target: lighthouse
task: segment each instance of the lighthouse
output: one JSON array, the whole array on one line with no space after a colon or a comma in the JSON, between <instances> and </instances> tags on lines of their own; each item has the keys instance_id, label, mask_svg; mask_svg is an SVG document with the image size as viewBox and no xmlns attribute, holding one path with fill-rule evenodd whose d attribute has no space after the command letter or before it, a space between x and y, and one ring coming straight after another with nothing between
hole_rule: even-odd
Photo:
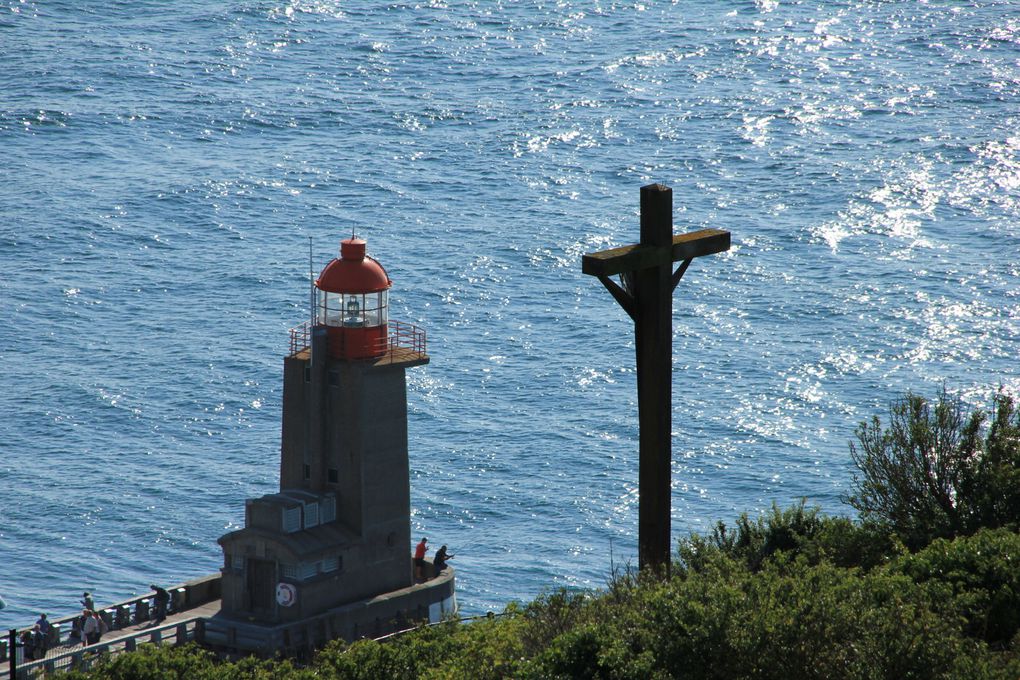
<instances>
[{"instance_id":1,"label":"lighthouse","mask_svg":"<svg viewBox=\"0 0 1020 680\"><path fill-rule=\"evenodd\" d=\"M383 265L368 254L366 240L354 237L341 241L338 257L327 263L314 283L312 319L291 330L289 351L284 359L280 491L245 501L245 526L218 539L224 553L221 614L208 624L206 634L230 647L245 648L239 639L272 647L286 644L283 631L306 637L314 629L324 638L370 636L416 620L434 620L456 609L452 569L420 584L414 581L411 553L406 369L429 363L424 329L389 318L389 295L392 283Z\"/></svg>"}]
</instances>

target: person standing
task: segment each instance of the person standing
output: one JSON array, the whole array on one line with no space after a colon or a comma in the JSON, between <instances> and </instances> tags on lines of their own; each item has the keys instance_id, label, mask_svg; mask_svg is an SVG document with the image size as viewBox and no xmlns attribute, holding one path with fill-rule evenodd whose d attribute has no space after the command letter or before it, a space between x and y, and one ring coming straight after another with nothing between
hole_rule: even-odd
<instances>
[{"instance_id":1,"label":"person standing","mask_svg":"<svg viewBox=\"0 0 1020 680\"><path fill-rule=\"evenodd\" d=\"M155 621L160 622L166 619L170 596L169 592L165 589L153 584L149 586L155 593L154 599L155 609Z\"/></svg>"},{"instance_id":2,"label":"person standing","mask_svg":"<svg viewBox=\"0 0 1020 680\"><path fill-rule=\"evenodd\" d=\"M83 613L85 618L82 626L83 646L87 646L97 644L100 638L100 627L97 614L92 610L86 609Z\"/></svg>"},{"instance_id":3,"label":"person standing","mask_svg":"<svg viewBox=\"0 0 1020 680\"><path fill-rule=\"evenodd\" d=\"M35 624L32 631L32 641L35 651L35 659L41 659L45 658L47 650L47 642L46 638L38 624Z\"/></svg>"},{"instance_id":4,"label":"person standing","mask_svg":"<svg viewBox=\"0 0 1020 680\"><path fill-rule=\"evenodd\" d=\"M81 602L83 608L89 610L94 610L94 602L92 597L89 592L84 592Z\"/></svg>"},{"instance_id":5,"label":"person standing","mask_svg":"<svg viewBox=\"0 0 1020 680\"><path fill-rule=\"evenodd\" d=\"M427 538L423 537L416 547L414 557L415 578L419 581L423 581L425 577L425 556L427 552Z\"/></svg>"},{"instance_id":6,"label":"person standing","mask_svg":"<svg viewBox=\"0 0 1020 680\"><path fill-rule=\"evenodd\" d=\"M52 644L53 640L52 640L54 629L48 620L46 613L41 613L35 625L37 626L42 634L44 650L49 648Z\"/></svg>"},{"instance_id":7,"label":"person standing","mask_svg":"<svg viewBox=\"0 0 1020 680\"><path fill-rule=\"evenodd\" d=\"M26 630L19 635L20 644L23 650L24 659L28 661L35 660L36 658L35 642L31 631Z\"/></svg>"}]
</instances>

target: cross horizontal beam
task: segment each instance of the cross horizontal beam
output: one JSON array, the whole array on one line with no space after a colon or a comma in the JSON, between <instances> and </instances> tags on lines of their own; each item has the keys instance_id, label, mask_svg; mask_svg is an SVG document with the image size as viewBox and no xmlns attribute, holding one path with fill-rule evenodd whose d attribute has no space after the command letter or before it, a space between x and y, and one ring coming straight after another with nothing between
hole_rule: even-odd
<instances>
[{"instance_id":1,"label":"cross horizontal beam","mask_svg":"<svg viewBox=\"0 0 1020 680\"><path fill-rule=\"evenodd\" d=\"M636 244L582 255L582 273L595 276L611 276L683 260L719 253L730 249L730 232L716 229L705 229L685 234L673 236L671 249Z\"/></svg>"}]
</instances>

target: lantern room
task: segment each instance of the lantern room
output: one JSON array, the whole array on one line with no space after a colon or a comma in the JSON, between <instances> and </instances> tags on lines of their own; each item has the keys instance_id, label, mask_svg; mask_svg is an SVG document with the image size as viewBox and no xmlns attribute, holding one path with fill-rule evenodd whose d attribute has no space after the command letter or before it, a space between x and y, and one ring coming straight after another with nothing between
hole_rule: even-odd
<instances>
[{"instance_id":1,"label":"lantern room","mask_svg":"<svg viewBox=\"0 0 1020 680\"><path fill-rule=\"evenodd\" d=\"M316 325L327 327L329 353L332 358L352 360L375 358L387 352L388 305L388 290L392 284L381 264L366 253L366 240L353 237L341 242L340 257L332 260L324 267L315 283L318 294Z\"/></svg>"}]
</instances>

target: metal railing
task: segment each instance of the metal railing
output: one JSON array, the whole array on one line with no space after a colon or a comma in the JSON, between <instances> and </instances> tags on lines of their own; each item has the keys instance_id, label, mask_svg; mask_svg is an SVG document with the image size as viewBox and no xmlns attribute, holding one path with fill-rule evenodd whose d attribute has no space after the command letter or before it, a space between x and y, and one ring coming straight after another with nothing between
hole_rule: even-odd
<instances>
[{"instance_id":1,"label":"metal railing","mask_svg":"<svg viewBox=\"0 0 1020 680\"><path fill-rule=\"evenodd\" d=\"M463 617L452 616L436 622L426 622L406 628L378 637L372 639L377 642L388 642L409 633L423 629L446 625L456 623L470 623L485 620L492 620L496 618L511 615L507 612L494 612L490 611L483 615L478 615ZM343 651L346 653L349 648Z\"/></svg>"},{"instance_id":2,"label":"metal railing","mask_svg":"<svg viewBox=\"0 0 1020 680\"><path fill-rule=\"evenodd\" d=\"M301 324L290 329L290 335L289 350L291 356L305 350L310 346L310 333L311 325L309 321L306 321Z\"/></svg>"},{"instance_id":3,"label":"metal railing","mask_svg":"<svg viewBox=\"0 0 1020 680\"><path fill-rule=\"evenodd\" d=\"M200 617L189 620L150 627L127 635L111 636L106 643L102 641L92 645L64 645L49 650L43 659L27 659L23 648L19 645L16 649L15 664L10 665L10 680L31 680L52 675L55 671L87 670L108 654L135 651L140 644L150 643L160 645L166 642L177 646L201 637L201 629L204 622Z\"/></svg>"},{"instance_id":4,"label":"metal railing","mask_svg":"<svg viewBox=\"0 0 1020 680\"><path fill-rule=\"evenodd\" d=\"M29 660L40 660L71 645L81 644L81 635L80 626L83 615L77 614L49 621L50 633L43 639L33 639L34 627L26 627L12 631L17 639L18 653L35 658ZM148 594L95 610L104 623L108 631L116 631L132 625L136 625L152 620L155 614L154 594ZM177 613L186 609L187 591L185 586L175 586L169 590L171 597L168 607L168 613ZM11 646L9 640L0 641L0 662L9 659L8 651ZM24 640L26 634L31 637Z\"/></svg>"},{"instance_id":5,"label":"metal railing","mask_svg":"<svg viewBox=\"0 0 1020 680\"><path fill-rule=\"evenodd\" d=\"M424 330L412 324L399 321L389 321L389 350L403 349L408 350L417 355L422 356L426 355L426 334Z\"/></svg>"},{"instance_id":6,"label":"metal railing","mask_svg":"<svg viewBox=\"0 0 1020 680\"><path fill-rule=\"evenodd\" d=\"M173 637L178 635L176 628L181 621L129 632L124 629L153 622L156 614L155 593L149 592L144 595L95 609L107 628L102 637L109 641L84 647L81 630L82 614L76 614L49 621L50 632L44 641L39 635L33 635L35 626L13 629L0 639L0 678L15 680L38 677L41 673L55 670L66 670L78 663L93 663L99 652L106 651L115 652L124 650L126 646L133 649L137 641L155 641L159 643L171 637L166 631L173 628ZM219 598L219 573L170 587L166 589L171 595L167 610L168 615L180 614ZM194 626L193 622L187 622L186 635L192 640ZM160 637L152 639L157 632Z\"/></svg>"},{"instance_id":7,"label":"metal railing","mask_svg":"<svg viewBox=\"0 0 1020 680\"><path fill-rule=\"evenodd\" d=\"M396 320L390 320L387 325L388 331L384 346L379 347L380 353L391 352L403 350L422 357L426 354L427 342L425 330L412 324ZM290 329L289 350L290 356L309 349L311 342L311 331L312 325L308 320Z\"/></svg>"}]
</instances>

